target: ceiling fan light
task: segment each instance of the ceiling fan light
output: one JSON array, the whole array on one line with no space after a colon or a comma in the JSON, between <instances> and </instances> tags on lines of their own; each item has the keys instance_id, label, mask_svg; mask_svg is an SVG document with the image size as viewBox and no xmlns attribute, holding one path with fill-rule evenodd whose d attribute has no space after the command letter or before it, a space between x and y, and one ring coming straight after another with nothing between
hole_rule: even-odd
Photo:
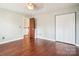
<instances>
[{"instance_id":1,"label":"ceiling fan light","mask_svg":"<svg viewBox=\"0 0 79 59\"><path fill-rule=\"evenodd\" d=\"M29 10L33 10L34 8L34 4L33 3L29 3L28 2L27 7Z\"/></svg>"}]
</instances>

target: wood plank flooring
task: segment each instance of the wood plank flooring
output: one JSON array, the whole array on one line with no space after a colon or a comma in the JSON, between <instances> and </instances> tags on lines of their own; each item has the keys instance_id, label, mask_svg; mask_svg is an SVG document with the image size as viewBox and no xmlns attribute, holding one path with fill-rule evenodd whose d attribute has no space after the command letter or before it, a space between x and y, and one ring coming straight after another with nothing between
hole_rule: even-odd
<instances>
[{"instance_id":1,"label":"wood plank flooring","mask_svg":"<svg viewBox=\"0 0 79 59\"><path fill-rule=\"evenodd\" d=\"M42 39L35 39L35 41L29 41L27 44L26 40L28 39L24 40L26 39L22 39L17 41L16 41L4 44L0 45L0 56L79 56L79 48L77 46L64 43L51 41Z\"/></svg>"}]
</instances>

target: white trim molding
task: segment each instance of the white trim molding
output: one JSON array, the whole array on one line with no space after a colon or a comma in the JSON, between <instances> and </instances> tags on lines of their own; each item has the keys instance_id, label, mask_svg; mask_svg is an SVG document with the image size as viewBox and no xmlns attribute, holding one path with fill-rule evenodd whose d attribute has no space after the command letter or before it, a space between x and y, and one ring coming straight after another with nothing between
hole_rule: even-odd
<instances>
[{"instance_id":1,"label":"white trim molding","mask_svg":"<svg viewBox=\"0 0 79 59\"><path fill-rule=\"evenodd\" d=\"M22 39L24 38L22 37L15 39L3 42L0 42L0 44L3 44L15 41Z\"/></svg>"},{"instance_id":2,"label":"white trim molding","mask_svg":"<svg viewBox=\"0 0 79 59\"><path fill-rule=\"evenodd\" d=\"M75 44L75 45L79 47L79 44Z\"/></svg>"},{"instance_id":3,"label":"white trim molding","mask_svg":"<svg viewBox=\"0 0 79 59\"><path fill-rule=\"evenodd\" d=\"M57 41L54 39L52 39L44 37L36 37L36 38L48 40L53 41Z\"/></svg>"}]
</instances>

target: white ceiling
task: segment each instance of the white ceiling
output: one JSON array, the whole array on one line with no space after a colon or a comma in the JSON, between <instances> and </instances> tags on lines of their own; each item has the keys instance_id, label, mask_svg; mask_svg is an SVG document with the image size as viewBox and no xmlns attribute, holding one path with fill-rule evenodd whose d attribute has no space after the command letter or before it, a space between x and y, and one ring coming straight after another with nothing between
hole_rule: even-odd
<instances>
[{"instance_id":1,"label":"white ceiling","mask_svg":"<svg viewBox=\"0 0 79 59\"><path fill-rule=\"evenodd\" d=\"M38 8L34 10L28 10L26 6L26 3L0 3L0 8L6 9L20 13L28 15L32 15L41 13L46 12L51 10L54 11L59 9L71 7L76 6L78 6L79 4L75 3L35 3Z\"/></svg>"}]
</instances>

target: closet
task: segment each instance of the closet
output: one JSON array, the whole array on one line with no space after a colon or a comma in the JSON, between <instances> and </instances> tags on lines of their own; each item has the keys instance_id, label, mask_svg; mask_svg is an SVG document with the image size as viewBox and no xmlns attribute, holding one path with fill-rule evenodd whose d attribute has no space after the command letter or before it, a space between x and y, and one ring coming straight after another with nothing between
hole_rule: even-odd
<instances>
[{"instance_id":1,"label":"closet","mask_svg":"<svg viewBox=\"0 0 79 59\"><path fill-rule=\"evenodd\" d=\"M75 44L76 39L75 38L75 23L76 17L75 19L76 14L74 13L68 13L66 14L56 15L56 41L68 43L73 44Z\"/></svg>"}]
</instances>

